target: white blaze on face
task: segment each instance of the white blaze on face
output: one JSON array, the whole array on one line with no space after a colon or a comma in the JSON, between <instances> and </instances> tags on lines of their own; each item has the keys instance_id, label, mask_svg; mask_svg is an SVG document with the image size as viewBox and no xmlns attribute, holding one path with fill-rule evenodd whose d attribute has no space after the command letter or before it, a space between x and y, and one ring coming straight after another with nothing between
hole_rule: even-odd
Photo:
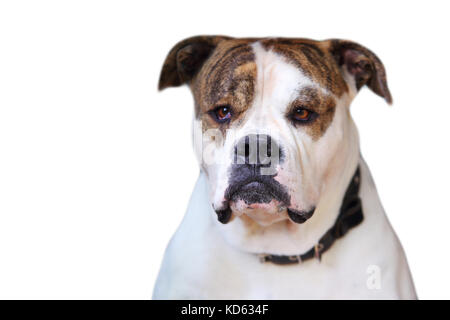
<instances>
[{"instance_id":1,"label":"white blaze on face","mask_svg":"<svg viewBox=\"0 0 450 320\"><path fill-rule=\"evenodd\" d=\"M306 145L312 143L311 137L292 125L287 116L289 106L299 95L302 88L309 87L319 87L296 66L284 57L272 51L265 50L259 43L254 43L253 47L257 66L257 77L255 97L253 105L249 112L248 119L243 128L243 132L260 132L264 128L271 137L278 142L283 151L285 158L278 171L275 179L288 189L291 200L291 208L301 211L308 211L315 205L319 192L309 181L312 172L303 167L310 167L310 161Z\"/></svg>"},{"instance_id":2,"label":"white blaze on face","mask_svg":"<svg viewBox=\"0 0 450 320\"><path fill-rule=\"evenodd\" d=\"M287 189L291 199L290 208L299 211L308 211L319 205L321 191L332 177L330 171L343 165L346 145L344 127L353 127L346 122L351 121L347 108L348 102L344 99L337 100L335 115L329 127L323 136L315 140L301 126L294 126L287 116L288 109L293 101L298 98L302 88L311 87L320 90L325 94L331 94L309 78L295 65L279 54L265 49L257 42L252 45L257 69L254 100L239 123L232 123L225 137L211 137L211 135L198 134L202 132L200 120L194 120L195 144L202 143L203 148L198 148L197 155L203 149L204 156L206 149L207 161L203 157L202 167L208 177L211 201L215 209L221 209L225 200L224 195L228 185L235 144L243 137L250 134L268 134L283 150L284 160L277 168L275 179ZM286 210L276 201L255 205L253 209L241 203L230 204L236 215L246 214L263 225L265 225L288 218Z\"/></svg>"}]
</instances>

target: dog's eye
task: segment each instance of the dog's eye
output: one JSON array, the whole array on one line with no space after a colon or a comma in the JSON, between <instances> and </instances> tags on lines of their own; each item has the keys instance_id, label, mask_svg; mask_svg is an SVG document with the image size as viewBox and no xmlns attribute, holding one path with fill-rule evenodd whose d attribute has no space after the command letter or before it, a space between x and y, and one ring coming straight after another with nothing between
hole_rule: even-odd
<instances>
[{"instance_id":1,"label":"dog's eye","mask_svg":"<svg viewBox=\"0 0 450 320\"><path fill-rule=\"evenodd\" d=\"M311 121L315 118L316 114L314 112L302 107L298 107L294 109L292 115L292 119L297 122L304 123L310 122Z\"/></svg>"},{"instance_id":2,"label":"dog's eye","mask_svg":"<svg viewBox=\"0 0 450 320\"><path fill-rule=\"evenodd\" d=\"M230 120L231 118L231 107L228 105L223 105L225 106L220 106L210 111L211 116L219 123L224 123Z\"/></svg>"}]
</instances>

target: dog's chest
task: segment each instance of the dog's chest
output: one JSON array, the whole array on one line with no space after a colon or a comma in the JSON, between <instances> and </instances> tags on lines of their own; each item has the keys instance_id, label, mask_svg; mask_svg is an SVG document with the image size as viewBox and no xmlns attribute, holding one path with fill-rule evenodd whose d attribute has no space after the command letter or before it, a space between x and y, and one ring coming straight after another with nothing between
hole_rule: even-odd
<instances>
[{"instance_id":1,"label":"dog's chest","mask_svg":"<svg viewBox=\"0 0 450 320\"><path fill-rule=\"evenodd\" d=\"M260 263L257 256L237 253L229 253L225 250L218 256L212 253L210 257L205 257L196 260L198 264L196 269L189 268L177 276L179 295L199 299L329 299L348 298L349 296L362 297L377 293L368 292L366 284L367 276L365 268L357 266L347 266L343 264L330 261L333 257L324 258L322 262L314 261L309 261L302 264L286 266Z\"/></svg>"},{"instance_id":2,"label":"dog's chest","mask_svg":"<svg viewBox=\"0 0 450 320\"><path fill-rule=\"evenodd\" d=\"M192 246L181 248L185 241L173 241L171 251L178 254L171 258L172 267L165 269L170 273L171 291L170 296L179 298L204 299L334 299L353 297L357 298L366 297L370 298L384 296L388 297L392 292L387 286L391 286L386 282L384 292L368 290L367 285L367 269L368 261L363 254L353 250L349 253L339 247L345 244L339 243L323 257L322 261L312 260L299 264L283 266L260 262L257 255L244 253L236 250L223 241L220 236L212 232L202 235L202 246ZM352 258L353 253L357 255L358 259ZM373 252L366 255L373 256Z\"/></svg>"}]
</instances>

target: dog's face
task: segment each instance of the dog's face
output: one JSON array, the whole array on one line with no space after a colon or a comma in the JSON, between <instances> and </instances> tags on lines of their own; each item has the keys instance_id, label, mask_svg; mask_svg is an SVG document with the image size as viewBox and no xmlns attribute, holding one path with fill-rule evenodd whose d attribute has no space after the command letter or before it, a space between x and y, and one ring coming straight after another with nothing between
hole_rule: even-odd
<instances>
[{"instance_id":1,"label":"dog's face","mask_svg":"<svg viewBox=\"0 0 450 320\"><path fill-rule=\"evenodd\" d=\"M237 217L266 226L284 220L302 224L312 216L328 179L342 168L347 160L347 150L351 144L353 123L349 111L349 103L364 84L391 103L391 97L387 86L384 68L379 59L367 49L353 42L337 40L315 41L304 39L269 38L265 39L236 39L218 36L190 38L179 43L170 52L164 65L160 80L160 89L188 83L193 93L195 104L195 116L194 123L196 152L209 182L211 203L221 222L226 223Z\"/></svg>"}]
</instances>

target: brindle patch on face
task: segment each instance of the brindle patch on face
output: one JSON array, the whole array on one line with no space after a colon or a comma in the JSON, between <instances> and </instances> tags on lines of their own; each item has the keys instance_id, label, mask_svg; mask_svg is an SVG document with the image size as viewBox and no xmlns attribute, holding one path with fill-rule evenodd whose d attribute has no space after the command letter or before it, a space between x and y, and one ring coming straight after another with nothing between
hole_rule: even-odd
<instances>
[{"instance_id":1,"label":"brindle patch on face","mask_svg":"<svg viewBox=\"0 0 450 320\"><path fill-rule=\"evenodd\" d=\"M331 123L334 116L336 104L334 98L330 95L324 92L321 89L313 87L305 87L300 91L298 96L290 105L287 109L287 113L286 116L288 117L293 113L296 108L301 107L314 112L318 114L318 117L310 123L300 124L293 122L295 126L303 128L315 141L322 136Z\"/></svg>"},{"instance_id":2,"label":"brindle patch on face","mask_svg":"<svg viewBox=\"0 0 450 320\"><path fill-rule=\"evenodd\" d=\"M230 124L218 124L207 112L218 106L229 105L232 109L232 118L231 123L240 119L245 112L250 106L253 100L256 77L256 70L255 57L252 49L250 45L255 39L231 39L233 40L222 41L217 47L211 56L206 62L194 80L191 85L195 101L196 117L201 119L203 123L203 129L218 128L224 131Z\"/></svg>"},{"instance_id":3,"label":"brindle patch on face","mask_svg":"<svg viewBox=\"0 0 450 320\"><path fill-rule=\"evenodd\" d=\"M348 91L347 85L333 56L328 49L328 44L323 42L306 39L274 38L261 40L261 43L266 49L271 50L284 56L290 61L299 67L303 73L324 88L333 93L336 97L340 97L344 93Z\"/></svg>"},{"instance_id":4,"label":"brindle patch on face","mask_svg":"<svg viewBox=\"0 0 450 320\"><path fill-rule=\"evenodd\" d=\"M348 91L348 87L334 58L330 53L326 44L322 42L306 39L273 38L260 41L264 48L280 54L296 66L319 87L306 87L301 90L296 100L289 106L287 116L291 113L295 107L302 107L315 112L319 115L315 120L308 124L300 125L295 126L300 127L315 140L319 139L326 131L331 123L334 116L336 103L333 97L339 97Z\"/></svg>"}]
</instances>

